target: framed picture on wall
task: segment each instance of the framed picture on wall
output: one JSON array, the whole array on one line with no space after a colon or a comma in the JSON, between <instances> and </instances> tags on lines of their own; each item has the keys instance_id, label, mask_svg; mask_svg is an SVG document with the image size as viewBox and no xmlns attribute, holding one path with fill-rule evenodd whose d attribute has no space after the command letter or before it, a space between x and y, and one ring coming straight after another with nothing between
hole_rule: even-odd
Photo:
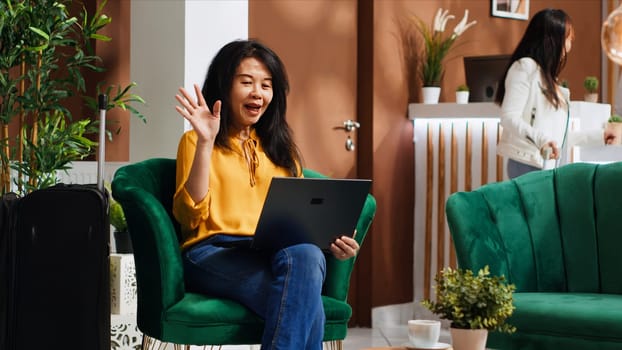
<instances>
[{"instance_id":1,"label":"framed picture on wall","mask_svg":"<svg viewBox=\"0 0 622 350\"><path fill-rule=\"evenodd\" d=\"M491 0L492 12L492 16L497 17L509 18L523 20L527 20L529 16L529 0Z\"/></svg>"}]
</instances>

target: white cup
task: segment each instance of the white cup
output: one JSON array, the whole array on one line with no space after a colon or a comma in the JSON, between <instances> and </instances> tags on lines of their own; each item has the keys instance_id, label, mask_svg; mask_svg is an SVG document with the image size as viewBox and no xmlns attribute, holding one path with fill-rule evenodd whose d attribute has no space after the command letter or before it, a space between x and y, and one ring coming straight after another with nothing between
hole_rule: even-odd
<instances>
[{"instance_id":1,"label":"white cup","mask_svg":"<svg viewBox=\"0 0 622 350\"><path fill-rule=\"evenodd\" d=\"M423 348L435 346L439 340L441 324L440 321L432 320L408 320L408 326L409 340L411 344L415 347L419 347Z\"/></svg>"}]
</instances>

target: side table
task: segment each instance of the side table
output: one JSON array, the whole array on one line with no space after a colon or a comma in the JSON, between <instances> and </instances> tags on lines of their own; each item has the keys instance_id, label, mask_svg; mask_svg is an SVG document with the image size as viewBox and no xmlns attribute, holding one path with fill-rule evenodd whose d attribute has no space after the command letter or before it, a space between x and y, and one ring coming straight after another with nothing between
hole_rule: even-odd
<instances>
[{"instance_id":1,"label":"side table","mask_svg":"<svg viewBox=\"0 0 622 350\"><path fill-rule=\"evenodd\" d=\"M142 346L142 334L139 330L136 323L136 314L124 314L126 315L111 314L111 350L140 350Z\"/></svg>"},{"instance_id":2,"label":"side table","mask_svg":"<svg viewBox=\"0 0 622 350\"><path fill-rule=\"evenodd\" d=\"M133 254L110 254L110 294L111 298L110 302L111 308L111 350L137 350L141 349L142 343L142 333L138 330L136 319L137 297L137 287Z\"/></svg>"}]
</instances>

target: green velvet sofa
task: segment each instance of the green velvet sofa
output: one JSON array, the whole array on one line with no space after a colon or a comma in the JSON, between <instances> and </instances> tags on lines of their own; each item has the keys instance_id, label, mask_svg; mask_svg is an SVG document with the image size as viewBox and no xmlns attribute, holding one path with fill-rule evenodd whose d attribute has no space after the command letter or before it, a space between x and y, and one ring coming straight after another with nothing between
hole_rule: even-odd
<instances>
[{"instance_id":1,"label":"green velvet sofa","mask_svg":"<svg viewBox=\"0 0 622 350\"><path fill-rule=\"evenodd\" d=\"M599 164L575 163L552 170L529 173L512 180L485 185L475 191L454 193L448 199L446 206L447 219L456 250L459 266L476 271L485 265L489 265L493 274L503 275L517 287L514 296L515 311L509 322L517 327L517 333L510 334L490 332L487 347L495 349L550 349L579 350L594 349L605 350L622 349L622 163Z\"/></svg>"},{"instance_id":2,"label":"green velvet sofa","mask_svg":"<svg viewBox=\"0 0 622 350\"><path fill-rule=\"evenodd\" d=\"M179 226L173 218L171 210L175 186L175 159L154 158L124 166L117 171L112 182L112 195L122 206L126 216L134 252L137 283L137 321L139 329L147 336L172 344L215 345L260 344L264 321L247 308L231 300L193 293L185 291L181 254L179 247ZM356 258L343 261L327 256L327 274L322 294L326 319L324 340L339 348L347 332L348 322L353 312L347 300L351 275ZM357 224L356 240L362 245L376 211L376 201L372 195L368 195ZM304 169L305 177L323 177L323 175L309 169Z\"/></svg>"}]
</instances>

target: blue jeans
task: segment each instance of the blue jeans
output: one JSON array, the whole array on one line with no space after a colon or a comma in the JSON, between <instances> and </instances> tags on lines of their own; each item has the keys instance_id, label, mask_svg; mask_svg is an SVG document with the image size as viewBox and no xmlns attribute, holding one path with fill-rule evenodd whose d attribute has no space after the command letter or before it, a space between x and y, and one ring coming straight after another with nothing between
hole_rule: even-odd
<instances>
[{"instance_id":1,"label":"blue jeans","mask_svg":"<svg viewBox=\"0 0 622 350\"><path fill-rule=\"evenodd\" d=\"M316 246L311 244L294 245L271 253L256 250L246 247L223 247L217 245L239 239L239 237L217 235L187 250L183 255L186 287L192 291L235 300L249 308L265 320L265 327L262 339L262 350L284 349L293 350L321 350L324 331L325 316L321 296L321 291L325 276L326 264L324 253Z\"/></svg>"},{"instance_id":2,"label":"blue jeans","mask_svg":"<svg viewBox=\"0 0 622 350\"><path fill-rule=\"evenodd\" d=\"M512 179L529 172L534 171L541 170L541 169L533 166L522 163L512 159L508 159L507 164L507 173L509 178Z\"/></svg>"}]
</instances>

